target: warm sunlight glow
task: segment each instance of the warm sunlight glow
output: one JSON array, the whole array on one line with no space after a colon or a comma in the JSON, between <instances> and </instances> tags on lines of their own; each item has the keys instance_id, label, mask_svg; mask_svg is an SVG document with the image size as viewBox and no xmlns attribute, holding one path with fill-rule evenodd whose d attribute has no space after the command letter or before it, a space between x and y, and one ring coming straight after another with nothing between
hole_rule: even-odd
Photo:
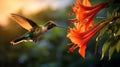
<instances>
[{"instance_id":1,"label":"warm sunlight glow","mask_svg":"<svg viewBox=\"0 0 120 67\"><path fill-rule=\"evenodd\" d=\"M8 22L8 18L6 18L10 15L8 14L12 12L14 13L18 11L18 9L20 9L22 4L20 4L22 3L17 0L9 1L11 0L0 0L0 26L5 26L9 23L6 22Z\"/></svg>"},{"instance_id":2,"label":"warm sunlight glow","mask_svg":"<svg viewBox=\"0 0 120 67\"><path fill-rule=\"evenodd\" d=\"M72 0L64 0L66 1L62 0L0 0L0 26L4 26L3 27L7 25L8 25L8 17L10 13L15 13L22 12L23 15L28 15L35 14L39 12L48 8L50 8L54 10L64 8L71 3ZM65 5L60 5L63 4Z\"/></svg>"}]
</instances>

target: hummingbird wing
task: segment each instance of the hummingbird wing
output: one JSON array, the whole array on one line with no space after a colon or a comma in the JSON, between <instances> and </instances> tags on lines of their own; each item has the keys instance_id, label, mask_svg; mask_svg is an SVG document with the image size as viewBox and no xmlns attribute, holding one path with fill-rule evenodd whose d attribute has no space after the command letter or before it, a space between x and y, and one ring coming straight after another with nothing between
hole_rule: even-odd
<instances>
[{"instance_id":1,"label":"hummingbird wing","mask_svg":"<svg viewBox=\"0 0 120 67\"><path fill-rule=\"evenodd\" d=\"M18 38L17 38L10 42L11 44L15 45L24 41L28 41L30 36L34 33L32 32L28 32L26 33Z\"/></svg>"},{"instance_id":2,"label":"hummingbird wing","mask_svg":"<svg viewBox=\"0 0 120 67\"><path fill-rule=\"evenodd\" d=\"M14 20L21 26L27 30L30 31L36 28L37 27L39 26L31 20L25 17L15 14L11 14L13 20Z\"/></svg>"}]
</instances>

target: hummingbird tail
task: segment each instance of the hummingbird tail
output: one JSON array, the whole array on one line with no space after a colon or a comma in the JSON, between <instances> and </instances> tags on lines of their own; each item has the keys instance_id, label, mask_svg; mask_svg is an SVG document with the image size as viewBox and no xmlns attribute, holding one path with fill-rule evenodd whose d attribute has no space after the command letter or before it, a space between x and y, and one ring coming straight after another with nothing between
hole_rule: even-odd
<instances>
[{"instance_id":1,"label":"hummingbird tail","mask_svg":"<svg viewBox=\"0 0 120 67\"><path fill-rule=\"evenodd\" d=\"M14 40L10 42L11 44L15 45L22 42L27 40L27 39L23 37L24 38L19 38Z\"/></svg>"}]
</instances>

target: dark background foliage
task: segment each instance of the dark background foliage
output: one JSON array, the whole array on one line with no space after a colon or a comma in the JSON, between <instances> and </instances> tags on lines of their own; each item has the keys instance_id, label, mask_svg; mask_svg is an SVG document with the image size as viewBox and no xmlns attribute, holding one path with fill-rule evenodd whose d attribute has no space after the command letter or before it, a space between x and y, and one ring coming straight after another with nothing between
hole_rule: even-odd
<instances>
[{"instance_id":1,"label":"dark background foliage","mask_svg":"<svg viewBox=\"0 0 120 67\"><path fill-rule=\"evenodd\" d=\"M72 5L71 5L69 6L63 10L52 10L49 8L37 14L30 16L29 18L34 21L39 25L41 25L50 20L52 20L56 22L60 27L57 27L52 29L48 31L42 36L37 43L25 42L19 44L14 46L9 43L12 40L22 35L27 31L20 26L12 20L11 20L10 24L6 30L2 27L0 27L0 67L115 67L120 67L120 63L119 65L120 59L120 53L114 53L111 59L109 61L108 58L108 54L106 54L103 60L100 60L102 52L102 46L105 40L103 40L108 38L106 37L108 36L104 35L105 37L98 44L96 53L95 54L96 43L95 38L98 36L96 35L88 42L87 47L86 57L85 59L81 58L81 57L78 52L77 49L72 53L67 53L69 46L66 45L70 42L70 40L66 38L67 31L67 27L70 23L68 19L69 18L71 18L72 17L67 15L72 13L71 12ZM107 11L113 11L110 9L113 9L120 5L120 1L118 0L105 0L108 1L110 3L107 9ZM104 9L97 14L97 16L104 17L106 12L106 9ZM95 4L99 2L104 2L104 0L91 0L92 4ZM95 19L96 23L99 19ZM23 15L21 14L23 13L19 12L20 15Z\"/></svg>"}]
</instances>

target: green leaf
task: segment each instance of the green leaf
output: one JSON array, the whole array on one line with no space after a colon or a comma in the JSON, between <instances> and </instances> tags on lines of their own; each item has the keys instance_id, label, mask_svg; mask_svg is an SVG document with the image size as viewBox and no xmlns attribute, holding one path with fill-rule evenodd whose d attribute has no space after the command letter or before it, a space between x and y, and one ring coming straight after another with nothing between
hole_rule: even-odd
<instances>
[{"instance_id":1,"label":"green leaf","mask_svg":"<svg viewBox=\"0 0 120 67\"><path fill-rule=\"evenodd\" d=\"M109 48L111 42L110 41L106 41L103 46L102 49L102 54L101 61L103 59L105 54Z\"/></svg>"},{"instance_id":2,"label":"green leaf","mask_svg":"<svg viewBox=\"0 0 120 67\"><path fill-rule=\"evenodd\" d=\"M102 36L105 34L108 29L108 25L107 25L99 32L101 33L97 36L96 41L99 42L97 41L101 40Z\"/></svg>"},{"instance_id":3,"label":"green leaf","mask_svg":"<svg viewBox=\"0 0 120 67\"><path fill-rule=\"evenodd\" d=\"M107 13L107 17L112 17L119 16L118 10L120 9L118 6L117 8L115 8L112 12L112 14L109 10Z\"/></svg>"},{"instance_id":4,"label":"green leaf","mask_svg":"<svg viewBox=\"0 0 120 67\"><path fill-rule=\"evenodd\" d=\"M111 14L112 17L117 16L117 12L119 8L116 8L116 10L115 8Z\"/></svg>"},{"instance_id":5,"label":"green leaf","mask_svg":"<svg viewBox=\"0 0 120 67\"><path fill-rule=\"evenodd\" d=\"M100 33L96 39L97 43L100 39L101 41L101 39L105 33L108 33L109 37L109 38L103 45L102 50L102 54L101 59L103 59L105 55L105 54L109 49L109 60L110 60L112 56L115 51L120 52L120 39L119 41L120 33L120 17L119 19L120 13L118 12L118 8L115 9L111 12L107 12L107 19L103 19L106 21L102 24L107 24L100 32ZM108 23L108 22L112 22L113 23Z\"/></svg>"},{"instance_id":6,"label":"green leaf","mask_svg":"<svg viewBox=\"0 0 120 67\"><path fill-rule=\"evenodd\" d=\"M109 60L110 60L112 56L115 51L116 47L116 45L112 45L111 47L110 45L109 54Z\"/></svg>"},{"instance_id":7,"label":"green leaf","mask_svg":"<svg viewBox=\"0 0 120 67\"><path fill-rule=\"evenodd\" d=\"M116 36L120 35L120 29L115 33L115 37Z\"/></svg>"},{"instance_id":8,"label":"green leaf","mask_svg":"<svg viewBox=\"0 0 120 67\"><path fill-rule=\"evenodd\" d=\"M119 40L116 45L116 51L119 52L120 52L120 40Z\"/></svg>"}]
</instances>

